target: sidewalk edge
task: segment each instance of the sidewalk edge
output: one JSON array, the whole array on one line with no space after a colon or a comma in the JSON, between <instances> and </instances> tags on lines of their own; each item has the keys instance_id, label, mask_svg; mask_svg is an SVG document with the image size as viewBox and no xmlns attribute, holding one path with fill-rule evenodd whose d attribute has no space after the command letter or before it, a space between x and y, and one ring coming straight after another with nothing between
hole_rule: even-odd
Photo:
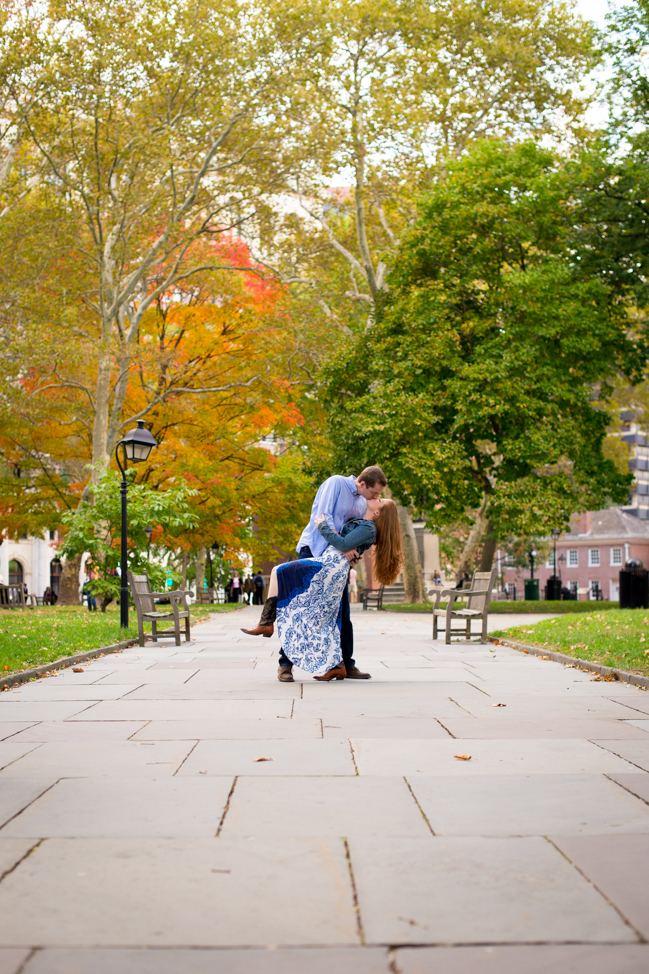
<instances>
[{"instance_id":1,"label":"sidewalk edge","mask_svg":"<svg viewBox=\"0 0 649 974\"><path fill-rule=\"evenodd\" d=\"M83 662L101 655L113 653L138 644L138 637L131 639L67 657L28 670L20 671L0 677L0 687L20 684L42 675L50 671L66 668L76 663Z\"/></svg>"},{"instance_id":2,"label":"sidewalk edge","mask_svg":"<svg viewBox=\"0 0 649 974\"><path fill-rule=\"evenodd\" d=\"M501 644L513 649L540 657L549 658L557 662L577 667L583 670L591 671L603 676L622 682L626 682L645 689L649 689L649 677L610 667L590 661L575 658L532 645L515 642L506 638L496 638L489 636L487 640L497 645Z\"/></svg>"}]
</instances>

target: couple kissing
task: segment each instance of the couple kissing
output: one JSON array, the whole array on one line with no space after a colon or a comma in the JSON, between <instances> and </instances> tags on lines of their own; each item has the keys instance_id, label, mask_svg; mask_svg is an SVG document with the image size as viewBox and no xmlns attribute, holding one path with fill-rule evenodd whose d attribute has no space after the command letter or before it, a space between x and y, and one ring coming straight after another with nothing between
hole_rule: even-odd
<instances>
[{"instance_id":1,"label":"couple kissing","mask_svg":"<svg viewBox=\"0 0 649 974\"><path fill-rule=\"evenodd\" d=\"M348 584L350 568L368 549L373 548L373 576L381 585L391 585L396 579L402 566L402 541L397 509L393 500L380 497L387 484L387 478L379 466L369 466L357 477L336 475L329 478L318 489L312 508L310 520L297 543L298 559L272 568L267 600L256 628L241 630L251 635L272 636L276 622L281 645L277 678L282 682L293 682L293 665L314 675L315 680L369 679L371 674L362 672L356 667L353 655L353 630L350 615Z\"/></svg>"}]
</instances>

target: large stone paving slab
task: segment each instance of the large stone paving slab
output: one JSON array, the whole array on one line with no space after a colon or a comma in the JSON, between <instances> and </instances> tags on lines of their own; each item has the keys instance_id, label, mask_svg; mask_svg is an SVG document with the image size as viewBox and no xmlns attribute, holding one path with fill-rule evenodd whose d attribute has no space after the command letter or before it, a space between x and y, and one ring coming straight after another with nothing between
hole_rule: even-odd
<instances>
[{"instance_id":1,"label":"large stone paving slab","mask_svg":"<svg viewBox=\"0 0 649 974\"><path fill-rule=\"evenodd\" d=\"M462 705L475 717L501 720L504 715L499 712L501 708L493 708L493 702L505 703L507 717L538 718L610 718L617 719L633 717L634 711L628 706L593 695L583 696L558 695L552 692L545 694L529 694L513 691L509 693L503 691L488 698L481 695L470 701L462 698Z\"/></svg>"},{"instance_id":2,"label":"large stone paving slab","mask_svg":"<svg viewBox=\"0 0 649 974\"><path fill-rule=\"evenodd\" d=\"M56 778L39 778L15 779L7 778L0 784L0 828L12 818L24 809L55 783Z\"/></svg>"},{"instance_id":3,"label":"large stone paving slab","mask_svg":"<svg viewBox=\"0 0 649 974\"><path fill-rule=\"evenodd\" d=\"M642 770L649 771L649 735L646 740L597 740L593 742L609 750Z\"/></svg>"},{"instance_id":4,"label":"large stone paving slab","mask_svg":"<svg viewBox=\"0 0 649 974\"><path fill-rule=\"evenodd\" d=\"M460 740L405 740L353 739L352 743L356 764L361 775L395 776L400 775L449 775L465 777L476 775L539 774L568 774L619 773L632 771L632 766L615 755L587 741L575 740ZM470 760L457 759L456 754L469 754Z\"/></svg>"},{"instance_id":5,"label":"large stone paving slab","mask_svg":"<svg viewBox=\"0 0 649 974\"><path fill-rule=\"evenodd\" d=\"M49 700L37 701L22 701L17 698L4 703L3 698L9 694L0 694L0 722L29 722L49 720L63 720L82 713L99 705L86 701L53 701Z\"/></svg>"},{"instance_id":6,"label":"large stone paving slab","mask_svg":"<svg viewBox=\"0 0 649 974\"><path fill-rule=\"evenodd\" d=\"M432 948L403 948L396 951L395 962L397 974L645 974L649 968L649 946L644 945L566 945L556 946L552 945Z\"/></svg>"},{"instance_id":7,"label":"large stone paving slab","mask_svg":"<svg viewBox=\"0 0 649 974\"><path fill-rule=\"evenodd\" d=\"M224 837L245 836L313 836L396 835L425 837L431 833L403 779L342 777L239 778L231 798L222 833Z\"/></svg>"},{"instance_id":8,"label":"large stone paving slab","mask_svg":"<svg viewBox=\"0 0 649 974\"><path fill-rule=\"evenodd\" d=\"M621 703L627 708L631 708L640 713L644 713L649 714L649 693L637 690L635 693L622 696L617 695L615 696L607 694L608 699L614 702Z\"/></svg>"},{"instance_id":9,"label":"large stone paving slab","mask_svg":"<svg viewBox=\"0 0 649 974\"><path fill-rule=\"evenodd\" d=\"M295 700L293 715L303 717L321 717L329 722L329 718L343 718L372 717L376 718L391 717L437 718L442 719L463 714L463 710L458 704L443 696L434 696L429 700L423 699L402 700L397 692L390 698L373 698L369 692L366 698L345 698L337 695L333 688L329 698Z\"/></svg>"},{"instance_id":10,"label":"large stone paving slab","mask_svg":"<svg viewBox=\"0 0 649 974\"><path fill-rule=\"evenodd\" d=\"M515 835L649 833L649 806L625 792L603 775L493 775L468 778L415 776L409 779L413 792L436 834L500 836Z\"/></svg>"},{"instance_id":11,"label":"large stone paving slab","mask_svg":"<svg viewBox=\"0 0 649 974\"><path fill-rule=\"evenodd\" d=\"M554 843L585 876L619 909L622 914L645 938L649 938L649 835L577 836L551 837Z\"/></svg>"},{"instance_id":12,"label":"large stone paving slab","mask_svg":"<svg viewBox=\"0 0 649 974\"><path fill-rule=\"evenodd\" d=\"M298 683L282 684L277 681L265 684L259 681L254 684L247 681L240 683L215 684L211 681L192 681L178 686L170 686L165 690L164 699L172 701L180 700L237 701L284 701L300 697L300 687ZM129 693L127 700L159 700L161 696L159 685L143 685Z\"/></svg>"},{"instance_id":13,"label":"large stone paving slab","mask_svg":"<svg viewBox=\"0 0 649 974\"><path fill-rule=\"evenodd\" d=\"M0 774L0 782L9 777L91 777L105 775L125 777L142 775L149 777L172 775L178 768L193 746L191 742L153 742L146 744L142 742L119 741L115 742L53 742L40 745L23 745L37 748L7 767Z\"/></svg>"},{"instance_id":14,"label":"large stone paving slab","mask_svg":"<svg viewBox=\"0 0 649 974\"><path fill-rule=\"evenodd\" d=\"M600 894L543 838L447 838L431 836L428 840L385 838L351 838L349 845L362 922L367 944L448 944L586 941L591 942L634 942L638 938Z\"/></svg>"},{"instance_id":15,"label":"large stone paving slab","mask_svg":"<svg viewBox=\"0 0 649 974\"><path fill-rule=\"evenodd\" d=\"M129 685L110 686L97 683L76 686L68 684L49 682L45 685L28 685L18 693L21 702L60 701L92 701L117 699L130 691L136 690L139 684L131 679Z\"/></svg>"},{"instance_id":16,"label":"large stone paving slab","mask_svg":"<svg viewBox=\"0 0 649 974\"><path fill-rule=\"evenodd\" d=\"M126 741L146 724L142 721L127 721L121 722L103 721L44 721L38 724L31 725L25 730L16 735L12 740L18 743L29 742L33 743L62 741L66 742L81 741Z\"/></svg>"},{"instance_id":17,"label":"large stone paving slab","mask_svg":"<svg viewBox=\"0 0 649 974\"><path fill-rule=\"evenodd\" d=\"M257 741L200 741L180 770L180 776L201 774L222 775L356 775L349 742L327 740L287 740Z\"/></svg>"},{"instance_id":18,"label":"large stone paving slab","mask_svg":"<svg viewBox=\"0 0 649 974\"><path fill-rule=\"evenodd\" d=\"M168 840L54 839L46 841L0 884L0 941L3 946L96 946L177 946L353 945L359 942L348 866L343 841L294 838L289 844L256 840Z\"/></svg>"},{"instance_id":19,"label":"large stone paving slab","mask_svg":"<svg viewBox=\"0 0 649 974\"><path fill-rule=\"evenodd\" d=\"M10 766L31 751L38 748L41 745L30 743L15 743L11 740L9 741L0 742L0 770L11 767Z\"/></svg>"},{"instance_id":20,"label":"large stone paving slab","mask_svg":"<svg viewBox=\"0 0 649 974\"><path fill-rule=\"evenodd\" d=\"M73 778L61 780L2 830L0 836L35 837L130 838L134 837L207 838L215 835L234 779L213 777L185 778L172 777L156 779L136 778L107 778Z\"/></svg>"},{"instance_id":21,"label":"large stone paving slab","mask_svg":"<svg viewBox=\"0 0 649 974\"><path fill-rule=\"evenodd\" d=\"M189 670L195 673L207 669L223 670L226 669L243 670L254 669L256 665L256 659L250 659L246 660L234 658L224 659L210 659L206 658L202 659L200 657L195 660L170 660L156 663L152 666L148 668L153 671L174 669L181 670Z\"/></svg>"},{"instance_id":22,"label":"large stone paving slab","mask_svg":"<svg viewBox=\"0 0 649 974\"><path fill-rule=\"evenodd\" d=\"M449 733L439 721L429 718L420 718L388 717L382 718L361 717L357 718L343 718L335 721L331 717L321 723L324 738L389 738L396 739L400 738L423 739L448 739Z\"/></svg>"},{"instance_id":23,"label":"large stone paving slab","mask_svg":"<svg viewBox=\"0 0 649 974\"><path fill-rule=\"evenodd\" d=\"M454 738L489 739L541 739L554 738L565 739L574 738L590 740L596 738L644 740L645 731L640 728L631 726L630 721L607 718L583 718L579 719L543 718L529 719L508 717L504 708L497 708L503 712L499 719L458 717L445 719L444 725Z\"/></svg>"},{"instance_id":24,"label":"large stone paving slab","mask_svg":"<svg viewBox=\"0 0 649 974\"><path fill-rule=\"evenodd\" d=\"M635 774L611 774L607 776L613 781L647 803L649 803L649 774L640 772Z\"/></svg>"},{"instance_id":25,"label":"large stone paving slab","mask_svg":"<svg viewBox=\"0 0 649 974\"><path fill-rule=\"evenodd\" d=\"M273 700L167 700L161 691L159 700L121 700L94 704L82 714L76 714L77 719L98 721L103 720L158 720L232 718L272 718L276 716L290 717L294 701L292 698Z\"/></svg>"},{"instance_id":26,"label":"large stone paving slab","mask_svg":"<svg viewBox=\"0 0 649 974\"><path fill-rule=\"evenodd\" d=\"M2 838L0 835L0 879L7 876L27 853L34 847L34 840L30 840L19 838Z\"/></svg>"},{"instance_id":27,"label":"large stone paving slab","mask_svg":"<svg viewBox=\"0 0 649 974\"><path fill-rule=\"evenodd\" d=\"M0 950L0 974L16 974L23 969L23 965L30 953L30 950L6 948Z\"/></svg>"},{"instance_id":28,"label":"large stone paving slab","mask_svg":"<svg viewBox=\"0 0 649 974\"><path fill-rule=\"evenodd\" d=\"M148 723L132 738L136 740L245 740L322 738L322 721L315 718L277 718L248 719L244 718L201 720L156 720ZM336 738L340 740L340 733Z\"/></svg>"},{"instance_id":29,"label":"large stone paving slab","mask_svg":"<svg viewBox=\"0 0 649 974\"><path fill-rule=\"evenodd\" d=\"M3 722L0 723L0 741L9 739L13 737L18 733L34 725L33 721L27 721L22 723L18 722Z\"/></svg>"},{"instance_id":30,"label":"large stone paving slab","mask_svg":"<svg viewBox=\"0 0 649 974\"><path fill-rule=\"evenodd\" d=\"M172 949L124 950L50 949L38 952L26 968L24 974L333 974L392 974L388 950L381 948L351 947L347 948L303 948L228 950L176 950Z\"/></svg>"}]
</instances>

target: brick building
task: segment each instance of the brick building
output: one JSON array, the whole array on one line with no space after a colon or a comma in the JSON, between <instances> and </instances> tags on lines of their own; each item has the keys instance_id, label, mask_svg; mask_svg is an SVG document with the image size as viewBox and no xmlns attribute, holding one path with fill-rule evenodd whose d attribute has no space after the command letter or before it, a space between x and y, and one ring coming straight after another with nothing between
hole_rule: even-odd
<instances>
[{"instance_id":1,"label":"brick building","mask_svg":"<svg viewBox=\"0 0 649 974\"><path fill-rule=\"evenodd\" d=\"M629 558L639 558L649 569L649 521L616 508L584 513L572 520L570 532L562 535L557 542L557 570L563 585L576 593L579 599L594 598L594 582L598 586L604 599L616 601L619 597L619 570ZM498 552L504 585L510 591L515 585L517 598L523 598L523 580L530 577L530 570L508 566L504 554ZM552 546L545 560L536 562L534 576L539 579L540 597L544 598L545 584L553 572L553 551Z\"/></svg>"}]
</instances>

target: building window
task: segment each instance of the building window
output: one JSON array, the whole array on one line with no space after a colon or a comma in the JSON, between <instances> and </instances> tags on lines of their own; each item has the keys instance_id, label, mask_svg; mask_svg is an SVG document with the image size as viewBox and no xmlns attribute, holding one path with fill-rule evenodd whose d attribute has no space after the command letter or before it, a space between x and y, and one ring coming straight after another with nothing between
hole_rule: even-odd
<instances>
[{"instance_id":1,"label":"building window","mask_svg":"<svg viewBox=\"0 0 649 974\"><path fill-rule=\"evenodd\" d=\"M59 559L55 557L50 564L50 587L53 594L58 598L60 585L60 581L62 573L62 565Z\"/></svg>"},{"instance_id":2,"label":"building window","mask_svg":"<svg viewBox=\"0 0 649 974\"><path fill-rule=\"evenodd\" d=\"M545 565L546 569L554 569L554 557L553 553L547 557Z\"/></svg>"},{"instance_id":3,"label":"building window","mask_svg":"<svg viewBox=\"0 0 649 974\"><path fill-rule=\"evenodd\" d=\"M618 547L611 548L611 566L622 566L622 548Z\"/></svg>"},{"instance_id":4,"label":"building window","mask_svg":"<svg viewBox=\"0 0 649 974\"><path fill-rule=\"evenodd\" d=\"M566 584L569 590L576 600L578 594L577 589L578 588L577 581L570 581Z\"/></svg>"},{"instance_id":5,"label":"building window","mask_svg":"<svg viewBox=\"0 0 649 974\"><path fill-rule=\"evenodd\" d=\"M568 551L568 567L578 567L579 560L578 559L578 549L572 549Z\"/></svg>"},{"instance_id":6,"label":"building window","mask_svg":"<svg viewBox=\"0 0 649 974\"><path fill-rule=\"evenodd\" d=\"M588 563L589 567L598 567L600 564L600 549L589 549L588 559Z\"/></svg>"},{"instance_id":7,"label":"building window","mask_svg":"<svg viewBox=\"0 0 649 974\"><path fill-rule=\"evenodd\" d=\"M23 566L16 560L9 560L9 585L23 584L24 578Z\"/></svg>"},{"instance_id":8,"label":"building window","mask_svg":"<svg viewBox=\"0 0 649 974\"><path fill-rule=\"evenodd\" d=\"M601 592L599 580L589 580L589 586L588 599L597 601L603 599L603 593Z\"/></svg>"}]
</instances>

